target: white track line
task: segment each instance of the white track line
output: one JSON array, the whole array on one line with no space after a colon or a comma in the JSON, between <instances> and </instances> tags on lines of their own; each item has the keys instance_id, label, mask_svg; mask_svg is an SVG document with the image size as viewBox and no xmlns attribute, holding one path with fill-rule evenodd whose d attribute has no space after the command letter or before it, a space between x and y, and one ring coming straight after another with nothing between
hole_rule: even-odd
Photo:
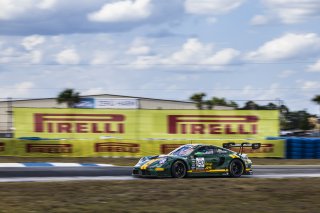
<instances>
[{"instance_id":1,"label":"white track line","mask_svg":"<svg viewBox=\"0 0 320 213\"><path fill-rule=\"evenodd\" d=\"M26 166L20 163L0 163L0 167L24 167Z\"/></svg>"},{"instance_id":2,"label":"white track line","mask_svg":"<svg viewBox=\"0 0 320 213\"><path fill-rule=\"evenodd\" d=\"M99 176L97 177L36 177L16 178L0 178L0 183L9 182L55 182L74 181L96 181L115 180L133 180L137 179L130 176Z\"/></svg>"},{"instance_id":3,"label":"white track line","mask_svg":"<svg viewBox=\"0 0 320 213\"><path fill-rule=\"evenodd\" d=\"M83 177L79 176L81 177L37 177L15 178L0 178L0 183L11 182L55 182L76 181L102 181L119 180L123 181L134 180L159 180L161 179L139 178L135 178L131 176L107 176L87 177ZM283 174L279 175L259 175L247 176L243 176L243 178L263 178L272 179L293 178L319 178L320 174ZM200 178L196 178L198 179L194 179L194 181L197 181L202 179ZM174 179L168 178L168 182L169 181Z\"/></svg>"}]
</instances>

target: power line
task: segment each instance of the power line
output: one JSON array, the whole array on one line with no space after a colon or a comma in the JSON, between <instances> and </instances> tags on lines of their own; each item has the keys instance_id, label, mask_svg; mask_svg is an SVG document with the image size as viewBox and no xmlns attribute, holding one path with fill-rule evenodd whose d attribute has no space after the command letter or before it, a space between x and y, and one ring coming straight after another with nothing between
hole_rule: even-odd
<instances>
[{"instance_id":1,"label":"power line","mask_svg":"<svg viewBox=\"0 0 320 213\"><path fill-rule=\"evenodd\" d=\"M48 63L0 63L0 65L7 65L28 66L233 66L254 65L271 65L292 64L307 64L314 63L314 61L280 61L276 62L268 61L259 61L255 62L246 62L230 63L226 64L220 63L222 64L216 63L142 63L144 64L138 63L102 63L97 64L87 63L76 63L68 64Z\"/></svg>"},{"instance_id":2,"label":"power line","mask_svg":"<svg viewBox=\"0 0 320 213\"><path fill-rule=\"evenodd\" d=\"M309 88L302 87L298 87L278 88L271 88L273 89L267 88L223 88L219 89L191 88L156 88L152 89L140 88L118 88L104 89L107 90L113 91L115 90L132 91L130 90L141 91L191 91L240 91L244 90L249 91L261 91L282 90L291 90L312 89L320 89L318 88L320 87L317 86L313 87L307 87ZM28 88L28 90L59 90L63 88L61 87L40 87L36 88ZM0 87L0 89L20 89L20 87ZM90 88L74 88L77 90L88 90L92 88Z\"/></svg>"}]
</instances>

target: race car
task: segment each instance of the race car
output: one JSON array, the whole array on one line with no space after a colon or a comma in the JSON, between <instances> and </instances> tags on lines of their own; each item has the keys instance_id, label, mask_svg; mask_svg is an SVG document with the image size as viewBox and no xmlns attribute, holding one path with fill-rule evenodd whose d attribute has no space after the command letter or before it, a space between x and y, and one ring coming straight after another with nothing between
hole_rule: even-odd
<instances>
[{"instance_id":1,"label":"race car","mask_svg":"<svg viewBox=\"0 0 320 213\"><path fill-rule=\"evenodd\" d=\"M164 177L183 178L189 176L222 176L239 177L242 175L248 175L252 174L252 162L247 155L243 153L244 148L260 149L261 143L244 143L238 144L231 142L223 144L223 147L201 144L187 144L179 147L166 155L148 156L142 157L133 169L132 175L136 177ZM235 147L239 147L238 152L232 151Z\"/></svg>"}]
</instances>

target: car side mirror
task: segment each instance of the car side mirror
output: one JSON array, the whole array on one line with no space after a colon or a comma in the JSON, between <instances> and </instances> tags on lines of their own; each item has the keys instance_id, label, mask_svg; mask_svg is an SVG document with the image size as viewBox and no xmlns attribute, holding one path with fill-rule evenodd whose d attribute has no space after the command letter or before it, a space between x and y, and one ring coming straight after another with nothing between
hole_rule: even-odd
<instances>
[{"instance_id":1,"label":"car side mirror","mask_svg":"<svg viewBox=\"0 0 320 213\"><path fill-rule=\"evenodd\" d=\"M198 152L193 155L196 157L203 157L205 155L201 152Z\"/></svg>"}]
</instances>

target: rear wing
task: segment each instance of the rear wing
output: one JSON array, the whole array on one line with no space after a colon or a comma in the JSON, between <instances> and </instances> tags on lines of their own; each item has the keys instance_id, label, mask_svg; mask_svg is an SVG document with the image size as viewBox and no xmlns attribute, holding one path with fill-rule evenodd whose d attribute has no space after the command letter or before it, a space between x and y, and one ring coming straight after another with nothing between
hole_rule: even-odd
<instances>
[{"instance_id":1,"label":"rear wing","mask_svg":"<svg viewBox=\"0 0 320 213\"><path fill-rule=\"evenodd\" d=\"M238 147L240 148L238 153L242 154L244 147L251 147L253 149L259 149L261 147L261 143L250 143L246 142L239 144L237 144L233 142L229 142L227 143L223 143L223 148L230 149L234 147Z\"/></svg>"}]
</instances>

